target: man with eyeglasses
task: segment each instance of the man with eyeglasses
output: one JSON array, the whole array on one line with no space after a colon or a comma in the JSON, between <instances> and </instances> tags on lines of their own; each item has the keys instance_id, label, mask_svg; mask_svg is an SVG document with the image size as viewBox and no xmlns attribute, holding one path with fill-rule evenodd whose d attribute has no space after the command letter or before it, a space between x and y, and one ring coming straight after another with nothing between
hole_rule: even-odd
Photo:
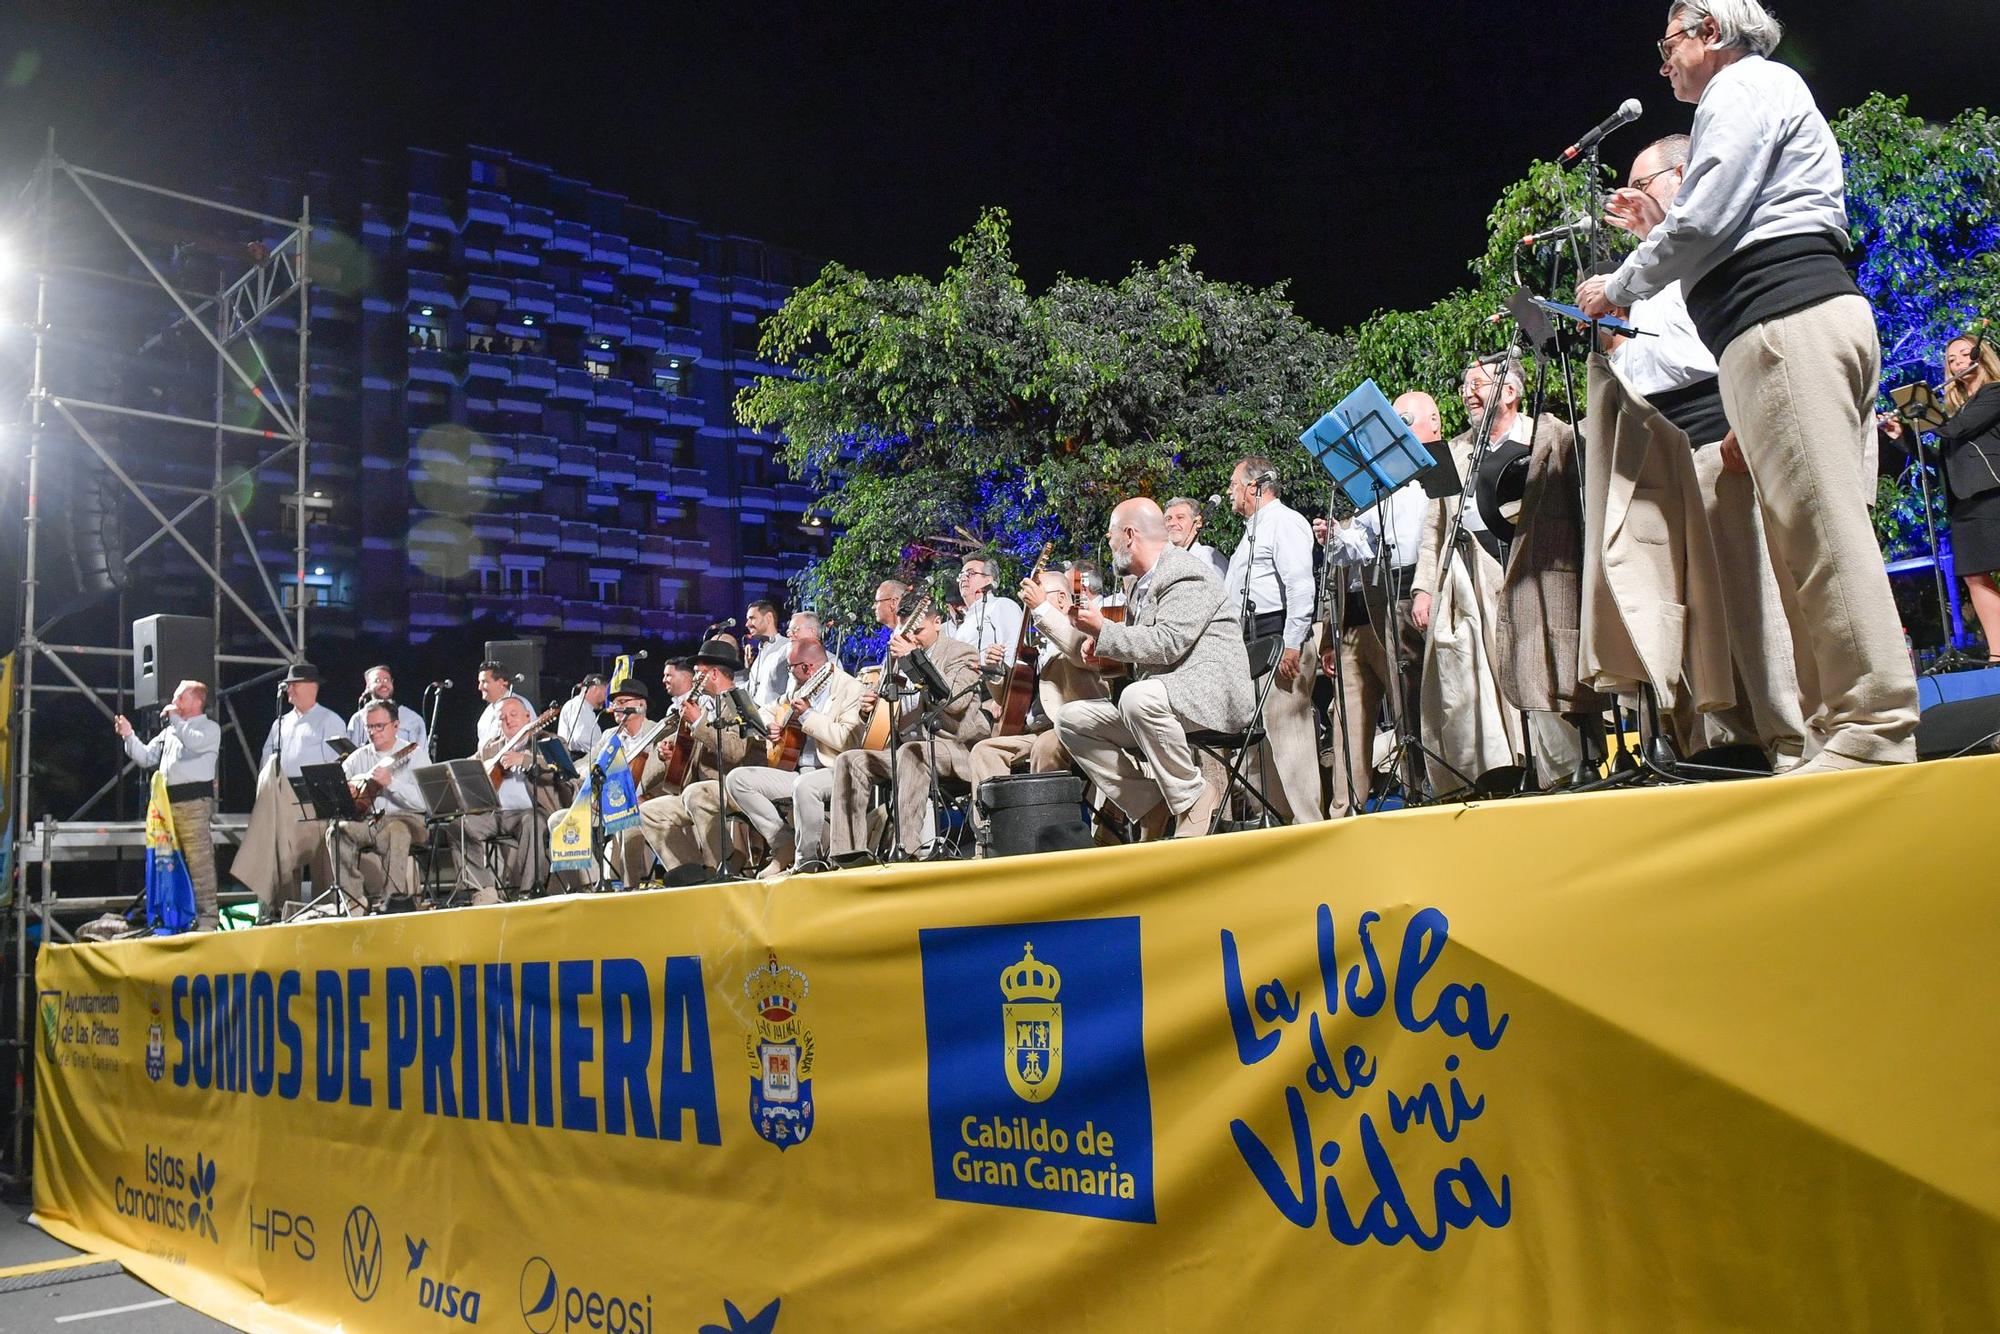
<instances>
[{"instance_id":1,"label":"man with eyeglasses","mask_svg":"<svg viewBox=\"0 0 2000 1334\"><path fill-rule=\"evenodd\" d=\"M1594 317L1608 314L1681 280L1701 341L1717 356L1723 405L1752 476L1783 577L1797 592L1805 654L1815 674L1823 750L1794 774L1912 762L1917 714L1914 673L1868 511L1874 488L1876 442L1873 413L1882 359L1872 312L1845 266L1847 219L1841 150L1798 73L1768 59L1783 31L1757 0L1673 0L1660 43L1661 69L1679 99L1696 105L1689 160L1680 194L1614 274L1581 283L1577 302Z\"/></svg>"},{"instance_id":2,"label":"man with eyeglasses","mask_svg":"<svg viewBox=\"0 0 2000 1334\"><path fill-rule=\"evenodd\" d=\"M993 560L983 557L968 557L964 561L956 583L964 602L964 612L957 624L948 631L948 636L970 646L979 660L984 662L990 647L1000 647L1003 664L1012 666L1025 614L1019 603L993 593L996 582Z\"/></svg>"},{"instance_id":3,"label":"man with eyeglasses","mask_svg":"<svg viewBox=\"0 0 2000 1334\"><path fill-rule=\"evenodd\" d=\"M1806 737L1792 637L1751 479L1724 413L1715 359L1702 342L1688 311L1681 282L1675 279L1658 293L1635 300L1627 319L1648 336L1615 340L1608 357L1624 387L1640 395L1687 438L1694 479L1715 552L1715 587L1721 606L1700 605L1698 585L1663 598L1655 594L1678 583L1678 571L1658 569L1676 547L1644 540L1623 522L1604 534L1603 578L1622 609L1611 614L1622 619L1671 603L1684 632L1689 660L1728 658L1737 703L1722 712L1700 713L1692 688L1681 690L1674 707L1674 728L1685 752L1744 743L1759 746L1780 772L1800 763ZM1632 164L1630 184L1616 192L1607 205L1607 221L1644 239L1676 201L1689 160L1690 137L1672 134L1644 148ZM1614 471L1628 457L1621 413L1606 442ZM1682 510L1667 488L1656 487L1672 521ZM1630 475L1659 480L1641 461Z\"/></svg>"},{"instance_id":4,"label":"man with eyeglasses","mask_svg":"<svg viewBox=\"0 0 2000 1334\"><path fill-rule=\"evenodd\" d=\"M409 881L410 847L424 838L424 799L414 776L420 743L406 755L400 753L416 739L401 737L397 706L393 700L378 700L361 711L368 744L353 751L343 763L343 771L356 795L372 780L379 788L359 819L339 821L328 837L347 913L354 916L383 907L383 898L408 901L413 895ZM380 892L367 891L365 870L374 870L379 877Z\"/></svg>"}]
</instances>

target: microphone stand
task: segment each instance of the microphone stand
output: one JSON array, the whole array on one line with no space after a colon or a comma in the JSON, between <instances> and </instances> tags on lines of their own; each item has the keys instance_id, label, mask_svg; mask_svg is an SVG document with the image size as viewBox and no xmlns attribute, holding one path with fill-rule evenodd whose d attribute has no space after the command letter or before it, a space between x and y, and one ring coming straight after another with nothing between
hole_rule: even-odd
<instances>
[{"instance_id":1,"label":"microphone stand","mask_svg":"<svg viewBox=\"0 0 2000 1334\"><path fill-rule=\"evenodd\" d=\"M936 749L937 736L944 722L944 714L955 702L986 691L986 679L982 675L969 686L926 709L922 721L929 753L928 775L934 837L929 860L937 860L937 847L944 841L943 816L946 804L942 789Z\"/></svg>"},{"instance_id":2,"label":"microphone stand","mask_svg":"<svg viewBox=\"0 0 2000 1334\"><path fill-rule=\"evenodd\" d=\"M434 683L426 687L425 694L428 704L427 734L426 741L428 758L435 764L437 745L437 721L442 701L443 689Z\"/></svg>"},{"instance_id":3,"label":"microphone stand","mask_svg":"<svg viewBox=\"0 0 2000 1334\"><path fill-rule=\"evenodd\" d=\"M722 714L724 695L712 696L716 701L714 724L717 736L716 757L718 796L718 859L714 883L738 882L746 878L734 872L730 865L731 840L727 823L729 804L727 792L728 763L722 735L725 724ZM739 712L736 718L727 724L747 743L752 733L750 722Z\"/></svg>"}]
</instances>

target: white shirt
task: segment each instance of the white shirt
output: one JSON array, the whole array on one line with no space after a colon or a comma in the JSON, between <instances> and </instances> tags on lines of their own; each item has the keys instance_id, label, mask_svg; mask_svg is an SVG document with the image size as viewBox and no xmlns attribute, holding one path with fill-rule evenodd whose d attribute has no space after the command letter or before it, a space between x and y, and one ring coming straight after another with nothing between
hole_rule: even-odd
<instances>
[{"instance_id":1,"label":"white shirt","mask_svg":"<svg viewBox=\"0 0 2000 1334\"><path fill-rule=\"evenodd\" d=\"M1701 340L1686 306L1682 284L1677 280L1655 295L1633 303L1630 322L1637 328L1658 336L1624 339L1609 356L1624 382L1639 394L1647 397L1688 387L1719 376L1717 360Z\"/></svg>"},{"instance_id":2,"label":"white shirt","mask_svg":"<svg viewBox=\"0 0 2000 1334\"><path fill-rule=\"evenodd\" d=\"M1213 546L1198 540L1185 549L1191 554L1200 556L1210 561L1219 576L1227 577L1229 561Z\"/></svg>"},{"instance_id":3,"label":"white shirt","mask_svg":"<svg viewBox=\"0 0 2000 1334\"><path fill-rule=\"evenodd\" d=\"M1245 535L1229 562L1226 580L1230 594L1241 604L1247 587L1252 610L1259 615L1285 611L1284 642L1286 649L1303 648L1311 630L1316 594L1312 556L1316 544L1310 522L1278 500L1273 500L1245 521Z\"/></svg>"},{"instance_id":4,"label":"white shirt","mask_svg":"<svg viewBox=\"0 0 2000 1334\"><path fill-rule=\"evenodd\" d=\"M221 726L204 715L183 719L175 715L166 718L161 730L149 743L140 741L136 734L124 739L124 749L129 758L143 769L162 765L169 785L214 781L221 737Z\"/></svg>"},{"instance_id":5,"label":"white shirt","mask_svg":"<svg viewBox=\"0 0 2000 1334\"><path fill-rule=\"evenodd\" d=\"M1429 502L1420 484L1412 480L1377 504L1355 515L1352 521L1329 531L1328 558L1339 566L1372 567L1384 542L1384 513L1388 516L1387 542L1391 569L1401 569L1415 565L1422 536L1422 529Z\"/></svg>"},{"instance_id":6,"label":"white shirt","mask_svg":"<svg viewBox=\"0 0 2000 1334\"><path fill-rule=\"evenodd\" d=\"M346 728L340 717L324 705L316 704L306 713L290 710L276 720L267 736L259 761L260 771L275 754L279 757L281 772L287 778L299 777L302 765L340 762L340 756L329 743L335 740L346 740Z\"/></svg>"},{"instance_id":7,"label":"white shirt","mask_svg":"<svg viewBox=\"0 0 2000 1334\"><path fill-rule=\"evenodd\" d=\"M506 734L499 721L499 709L507 698L520 699L531 718L537 713L533 705L526 697L510 691L508 695L488 705L481 715L477 725L477 748L482 749Z\"/></svg>"},{"instance_id":8,"label":"white shirt","mask_svg":"<svg viewBox=\"0 0 2000 1334\"><path fill-rule=\"evenodd\" d=\"M1681 190L1662 222L1609 279L1604 293L1614 305L1630 306L1639 298L1657 294L1676 278L1690 289L1725 259L1754 243L1789 236L1847 232L1843 166L1838 144L1802 78L1787 66L1753 55L1725 67L1710 81L1695 110L1690 156Z\"/></svg>"},{"instance_id":9,"label":"white shirt","mask_svg":"<svg viewBox=\"0 0 2000 1334\"><path fill-rule=\"evenodd\" d=\"M782 697L791 684L788 659L790 644L787 638L775 637L762 643L749 673L749 688L753 701L761 708L774 704Z\"/></svg>"},{"instance_id":10,"label":"white shirt","mask_svg":"<svg viewBox=\"0 0 2000 1334\"><path fill-rule=\"evenodd\" d=\"M1001 647L1003 661L1012 665L1025 614L1020 604L1008 598L995 596L989 591L968 605L960 622L945 631L950 637L970 645L982 661L986 648L996 645Z\"/></svg>"},{"instance_id":11,"label":"white shirt","mask_svg":"<svg viewBox=\"0 0 2000 1334\"><path fill-rule=\"evenodd\" d=\"M402 812L420 814L425 812L426 806L415 776L416 762L422 751L421 743L417 752L411 754L394 773L389 784L375 800L372 809L381 813ZM350 781L366 780L376 767L394 764L396 753L408 746L408 740L400 735L390 750L382 751L371 745L357 749L343 763L343 771Z\"/></svg>"},{"instance_id":12,"label":"white shirt","mask_svg":"<svg viewBox=\"0 0 2000 1334\"><path fill-rule=\"evenodd\" d=\"M427 727L421 715L407 705L398 705L398 746L414 740L419 743L420 750L428 737ZM348 719L347 734L358 748L366 749L372 747L372 742L366 729L366 712L369 705L358 710Z\"/></svg>"},{"instance_id":13,"label":"white shirt","mask_svg":"<svg viewBox=\"0 0 2000 1334\"><path fill-rule=\"evenodd\" d=\"M557 736L572 754L587 754L595 747L605 732L598 718L601 710L591 708L587 702L587 691L576 695L563 706L557 722Z\"/></svg>"},{"instance_id":14,"label":"white shirt","mask_svg":"<svg viewBox=\"0 0 2000 1334\"><path fill-rule=\"evenodd\" d=\"M1531 443L1534 432L1534 419L1524 412L1517 411L1513 421L1507 430L1494 440L1488 451L1502 443L1511 442L1527 445ZM1477 501L1476 490L1468 495L1468 502L1461 507L1461 529L1468 533L1485 532L1489 530ZM1476 431L1479 418L1475 413L1474 426Z\"/></svg>"}]
</instances>

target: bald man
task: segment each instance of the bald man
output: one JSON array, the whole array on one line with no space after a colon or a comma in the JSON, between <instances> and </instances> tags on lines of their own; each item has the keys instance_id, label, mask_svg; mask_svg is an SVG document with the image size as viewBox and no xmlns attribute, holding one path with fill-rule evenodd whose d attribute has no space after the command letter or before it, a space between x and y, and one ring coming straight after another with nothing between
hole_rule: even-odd
<instances>
[{"instance_id":1,"label":"bald man","mask_svg":"<svg viewBox=\"0 0 2000 1334\"><path fill-rule=\"evenodd\" d=\"M1326 559L1344 571L1333 580L1334 605L1328 612L1330 633L1336 640L1322 650L1322 668L1337 684L1331 710L1333 799L1328 814L1336 819L1362 811L1370 794L1374 744L1381 707L1387 700L1397 721L1415 734L1424 640L1408 614L1428 501L1421 486L1413 480L1379 503L1329 530L1323 521L1315 521L1315 534L1326 546ZM1420 441L1442 454L1441 413L1431 395L1413 391L1397 399L1394 407ZM1393 642L1399 649L1394 661L1388 648Z\"/></svg>"},{"instance_id":2,"label":"bald man","mask_svg":"<svg viewBox=\"0 0 2000 1334\"><path fill-rule=\"evenodd\" d=\"M1130 498L1115 508L1106 535L1118 576L1136 576L1124 624L1106 621L1095 605L1078 609L1076 627L1090 637L1080 647L1081 654L1129 664L1134 679L1116 701L1081 699L1062 705L1056 720L1057 735L1079 765L1111 802L1150 832L1184 838L1208 833L1224 794L1206 781L1186 733L1190 730L1240 731L1256 710L1249 665L1237 618L1238 607L1208 560L1171 546L1162 512L1150 498ZM1125 753L1135 747L1147 762L1143 769Z\"/></svg>"}]
</instances>

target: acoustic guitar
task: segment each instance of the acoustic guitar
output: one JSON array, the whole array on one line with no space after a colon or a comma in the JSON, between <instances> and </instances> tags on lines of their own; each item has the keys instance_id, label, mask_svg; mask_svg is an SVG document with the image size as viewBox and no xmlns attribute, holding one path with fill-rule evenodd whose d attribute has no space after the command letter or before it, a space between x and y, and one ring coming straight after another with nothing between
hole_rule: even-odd
<instances>
[{"instance_id":1,"label":"acoustic guitar","mask_svg":"<svg viewBox=\"0 0 2000 1334\"><path fill-rule=\"evenodd\" d=\"M867 726L861 748L870 751L883 751L890 747L893 712L890 703L884 699L878 699ZM895 634L910 635L932 611L933 601L927 594L900 624ZM893 661L885 647L885 658L879 666L867 669L862 679L865 685L879 692L890 674Z\"/></svg>"},{"instance_id":2,"label":"acoustic guitar","mask_svg":"<svg viewBox=\"0 0 2000 1334\"><path fill-rule=\"evenodd\" d=\"M994 735L1004 737L1019 735L1023 732L1036 693L1036 677L1035 668L1026 651L1031 618L1024 614L1015 645L1007 685ZM1025 582L1037 582L1046 570L1054 552L1054 543L1045 544Z\"/></svg>"}]
</instances>

